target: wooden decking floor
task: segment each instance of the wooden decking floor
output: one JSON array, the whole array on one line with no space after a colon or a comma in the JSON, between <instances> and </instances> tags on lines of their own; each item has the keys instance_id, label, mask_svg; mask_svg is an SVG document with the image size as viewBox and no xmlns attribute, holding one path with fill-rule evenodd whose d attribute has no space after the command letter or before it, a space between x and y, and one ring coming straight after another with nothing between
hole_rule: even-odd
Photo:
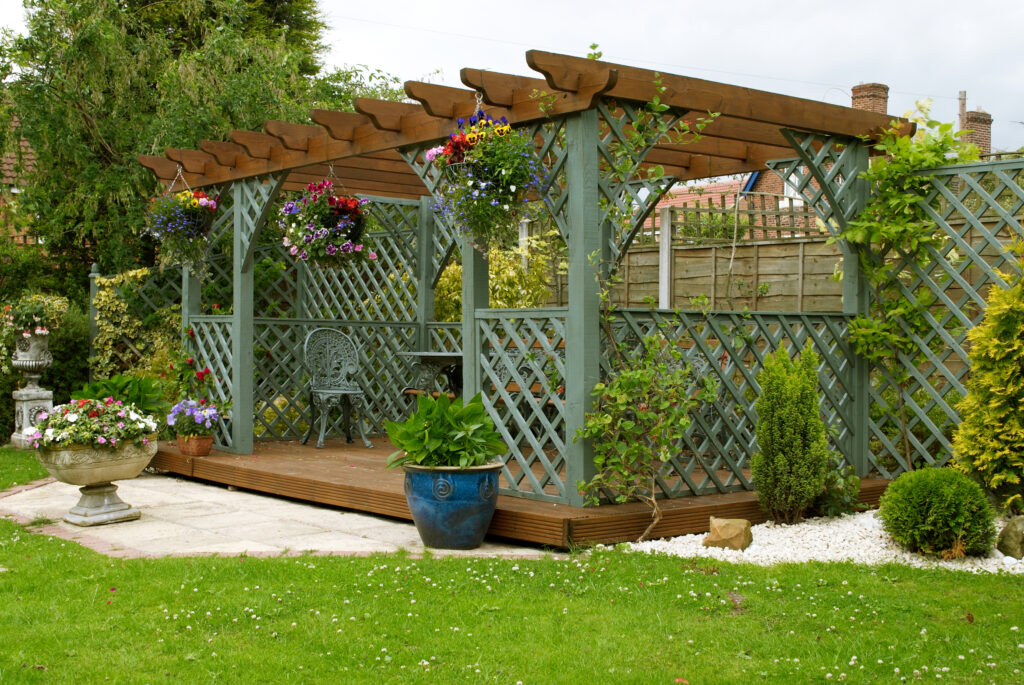
<instances>
[{"instance_id":1,"label":"wooden decking floor","mask_svg":"<svg viewBox=\"0 0 1024 685\"><path fill-rule=\"evenodd\" d=\"M173 443L162 442L151 465L158 469L188 477L329 506L411 520L403 490L403 472L384 468L387 455L395 450L385 438L376 437L374 448L328 440L323 450L293 442L259 442L252 455L238 455L215 451L206 457L184 457ZM596 543L612 543L635 540L650 523L650 510L640 502L584 508L499 495L496 512L488 535L557 548ZM748 519L755 523L766 521L753 492L739 492L666 500L662 504L663 518L653 532L655 538L708 531L709 516ZM865 480L862 485L862 500L875 504L888 483L883 480Z\"/></svg>"}]
</instances>

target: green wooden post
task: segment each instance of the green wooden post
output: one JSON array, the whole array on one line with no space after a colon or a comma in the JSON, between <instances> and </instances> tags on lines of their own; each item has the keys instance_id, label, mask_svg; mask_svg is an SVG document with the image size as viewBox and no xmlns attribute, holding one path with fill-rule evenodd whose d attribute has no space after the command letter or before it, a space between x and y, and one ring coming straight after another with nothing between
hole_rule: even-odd
<instances>
[{"instance_id":1,"label":"green wooden post","mask_svg":"<svg viewBox=\"0 0 1024 685\"><path fill-rule=\"evenodd\" d=\"M95 358L95 339L98 333L98 312L95 305L95 300L98 293L98 287L97 280L101 275L98 263L93 263L89 274L90 290L89 315L89 355L90 359ZM93 382L92 369L92 364L90 364L88 374L89 381Z\"/></svg>"},{"instance_id":2,"label":"green wooden post","mask_svg":"<svg viewBox=\"0 0 1024 685\"><path fill-rule=\"evenodd\" d=\"M430 350L431 342L427 323L434 319L434 291L433 286L434 270L433 265L434 243L434 214L431 208L432 198L424 195L420 200L417 222L417 297L418 349L422 351Z\"/></svg>"},{"instance_id":3,"label":"green wooden post","mask_svg":"<svg viewBox=\"0 0 1024 685\"><path fill-rule=\"evenodd\" d=\"M233 306L231 336L232 412L232 440L231 451L244 454L251 453L253 448L254 381L253 376L254 361L253 352L254 339L253 320L253 290L254 286L252 262L246 259L250 240L254 238L255 228L246 209L248 199L244 182L233 182L231 190L233 197Z\"/></svg>"},{"instance_id":4,"label":"green wooden post","mask_svg":"<svg viewBox=\"0 0 1024 685\"><path fill-rule=\"evenodd\" d=\"M195 276L187 266L182 266L182 332L183 340L190 325L191 317L201 314L201 284L199 278Z\"/></svg>"},{"instance_id":5,"label":"green wooden post","mask_svg":"<svg viewBox=\"0 0 1024 685\"><path fill-rule=\"evenodd\" d=\"M468 400L482 390L482 379L480 358L482 342L479 327L476 323L475 310L489 307L489 281L488 264L483 254L469 244L467 240L462 240L460 249L462 254L462 327L463 349L463 397Z\"/></svg>"},{"instance_id":6,"label":"green wooden post","mask_svg":"<svg viewBox=\"0 0 1024 685\"><path fill-rule=\"evenodd\" d=\"M869 360L855 353L852 358L854 379L852 400L853 404L852 456L854 469L859 477L866 477L870 468L869 450L870 426L870 395L871 385ZM867 280L861 269L857 252L843 239L839 243L844 260L842 301L845 315L857 316L868 315L869 295ZM865 144L856 142L849 145L856 154L854 158L855 175L846 182L853 184L854 201L848 212L847 219L853 219L866 206L870 193L870 184L861 175L869 166L869 151Z\"/></svg>"},{"instance_id":7,"label":"green wooden post","mask_svg":"<svg viewBox=\"0 0 1024 685\"><path fill-rule=\"evenodd\" d=\"M595 472L592 446L588 440L573 440L577 430L583 426L593 387L600 379L601 319L598 272L591 260L593 254L608 258L609 232L607 226L601 224L599 201L598 113L594 110L588 110L569 117L566 127L568 156L566 160L569 270L568 277L568 308L566 322L566 387L565 391L566 471L567 488L570 505L583 506L583 498L575 487L577 482L590 480Z\"/></svg>"}]
</instances>

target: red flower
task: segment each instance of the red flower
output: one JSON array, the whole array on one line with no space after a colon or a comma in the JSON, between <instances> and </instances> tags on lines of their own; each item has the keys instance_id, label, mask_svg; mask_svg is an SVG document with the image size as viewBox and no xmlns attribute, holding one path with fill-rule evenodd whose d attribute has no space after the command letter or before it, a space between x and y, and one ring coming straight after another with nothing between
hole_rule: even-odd
<instances>
[{"instance_id":1,"label":"red flower","mask_svg":"<svg viewBox=\"0 0 1024 685\"><path fill-rule=\"evenodd\" d=\"M192 357L188 357L186 361L186 362L189 366L193 365L194 361L194 358Z\"/></svg>"},{"instance_id":2,"label":"red flower","mask_svg":"<svg viewBox=\"0 0 1024 685\"><path fill-rule=\"evenodd\" d=\"M189 327L187 331L189 337L194 339L195 336L193 328Z\"/></svg>"},{"instance_id":3,"label":"red flower","mask_svg":"<svg viewBox=\"0 0 1024 685\"><path fill-rule=\"evenodd\" d=\"M196 379L200 380L198 381L203 381L204 379L204 373L201 371L197 371L195 374Z\"/></svg>"},{"instance_id":4,"label":"red flower","mask_svg":"<svg viewBox=\"0 0 1024 685\"><path fill-rule=\"evenodd\" d=\"M211 372L211 370L207 367L203 369L203 373L206 374L210 374Z\"/></svg>"}]
</instances>

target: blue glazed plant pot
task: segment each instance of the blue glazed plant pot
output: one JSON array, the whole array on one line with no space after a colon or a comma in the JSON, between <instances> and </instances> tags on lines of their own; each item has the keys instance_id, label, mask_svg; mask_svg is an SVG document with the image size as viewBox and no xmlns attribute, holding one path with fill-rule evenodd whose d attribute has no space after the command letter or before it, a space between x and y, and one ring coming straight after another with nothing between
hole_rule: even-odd
<instances>
[{"instance_id":1,"label":"blue glazed plant pot","mask_svg":"<svg viewBox=\"0 0 1024 685\"><path fill-rule=\"evenodd\" d=\"M404 487L408 505L418 532L427 547L443 549L474 549L480 545L487 531L495 510L498 492L498 476L503 464L496 463L465 469L454 467L429 468L411 464L404 465L405 475Z\"/></svg>"}]
</instances>

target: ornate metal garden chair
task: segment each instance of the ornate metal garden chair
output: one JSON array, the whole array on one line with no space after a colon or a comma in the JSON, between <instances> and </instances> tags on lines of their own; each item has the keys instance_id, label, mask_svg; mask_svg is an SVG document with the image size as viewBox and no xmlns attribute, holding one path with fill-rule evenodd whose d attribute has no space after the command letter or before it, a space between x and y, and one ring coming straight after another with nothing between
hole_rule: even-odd
<instances>
[{"instance_id":1,"label":"ornate metal garden chair","mask_svg":"<svg viewBox=\"0 0 1024 685\"><path fill-rule=\"evenodd\" d=\"M309 428L301 443L307 442L319 413L320 430L316 448L322 448L331 410L340 405L344 413L344 424L347 442L352 443L351 427L353 410L361 414L365 411L365 395L358 382L352 378L359 372L358 356L355 346L349 337L333 329L319 328L311 331L305 339L304 348L305 364L311 375L308 387L310 396L311 416ZM365 446L369 448L374 445L365 437L363 422L357 419L358 430Z\"/></svg>"}]
</instances>

